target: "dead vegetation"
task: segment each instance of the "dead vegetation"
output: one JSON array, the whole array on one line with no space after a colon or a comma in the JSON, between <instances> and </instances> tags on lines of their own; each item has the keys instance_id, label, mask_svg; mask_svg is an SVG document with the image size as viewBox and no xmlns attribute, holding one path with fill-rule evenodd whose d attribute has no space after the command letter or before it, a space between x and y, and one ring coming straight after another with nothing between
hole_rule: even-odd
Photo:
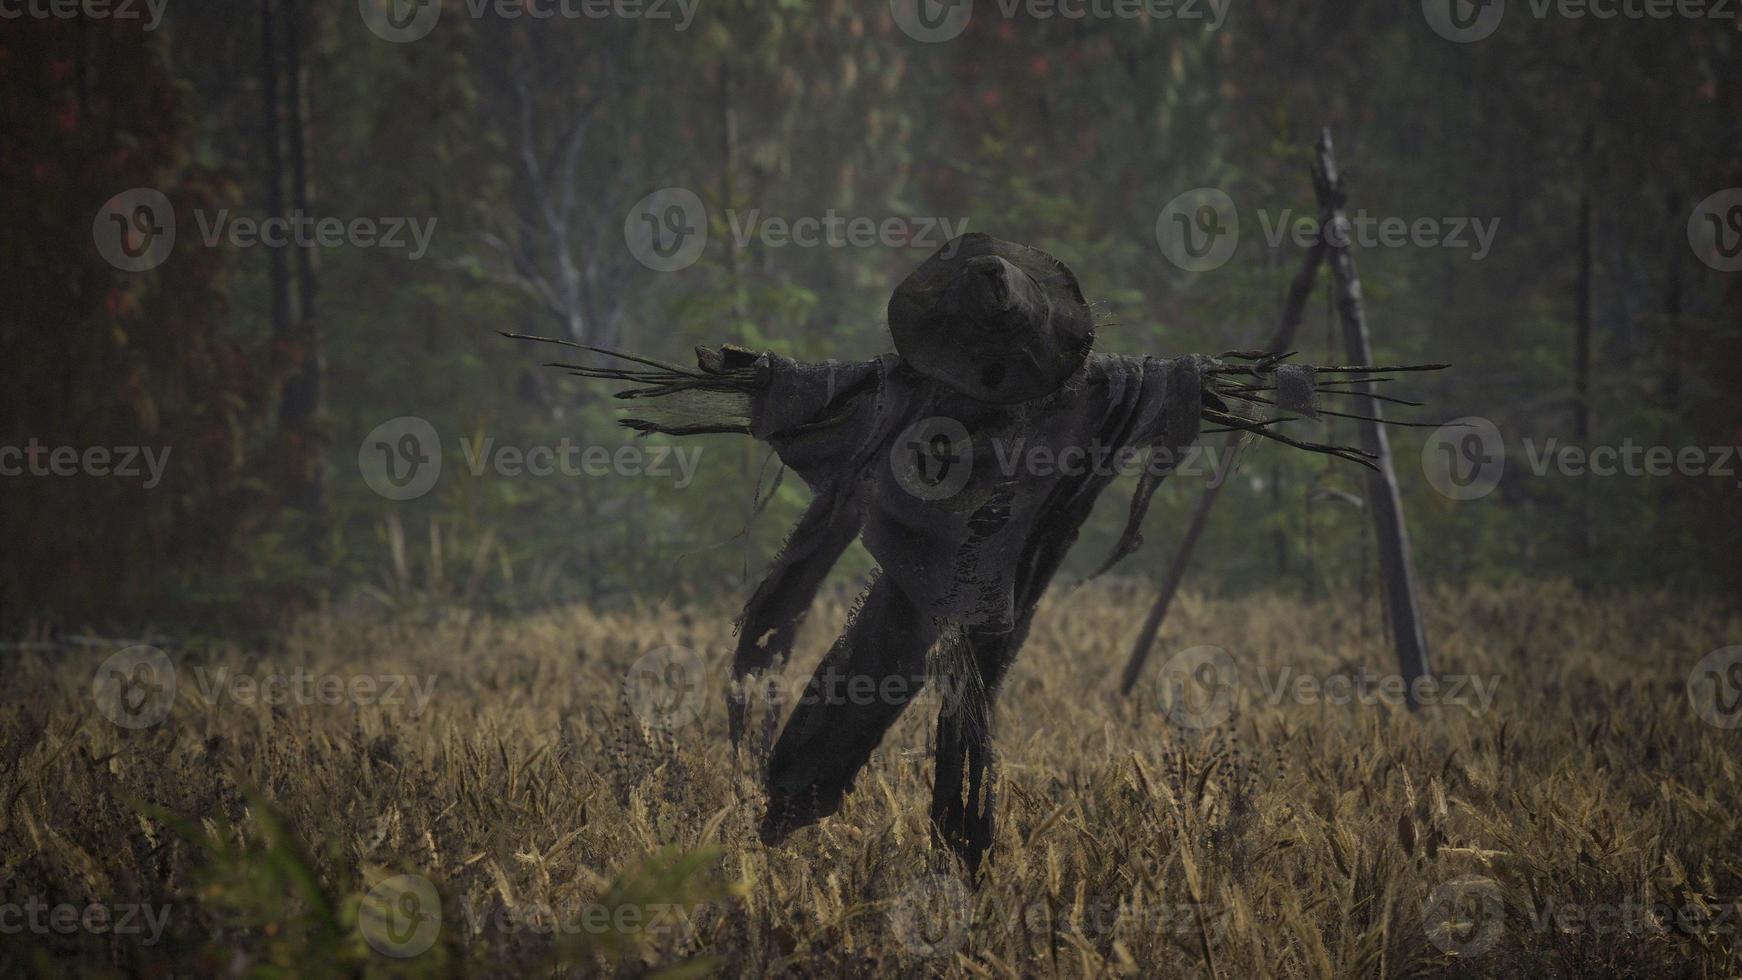
<instances>
[{"instance_id":1,"label":"dead vegetation","mask_svg":"<svg viewBox=\"0 0 1742 980\"><path fill-rule=\"evenodd\" d=\"M1358 603L1181 597L1140 698L1116 696L1118 668L1151 594L1118 586L1052 595L999 703L999 746L1006 765L998 840L978 888L962 883L927 838L929 715L910 711L874 758L842 812L773 851L755 842L762 792L728 747L722 691L730 654L729 616L710 610L564 611L506 621L452 617L433 625L313 616L271 649L174 649L178 699L165 722L135 731L110 724L92 702L92 676L105 652L10 654L0 715L0 905L166 903L170 910L160 943L103 931L16 928L0 932L4 972L438 975L631 974L666 968L726 975L895 974L914 976L1730 976L1738 970L1742 860L1742 734L1703 722L1687 697L1688 673L1706 653L1739 641L1742 619L1734 610L1651 595L1586 599L1564 587L1536 584L1435 594L1426 602L1439 670L1496 684L1488 710L1446 705L1414 717L1385 705L1333 705L1272 696L1284 668L1318 678L1389 665L1378 624L1357 621ZM243 704L214 675L263 677L301 667L315 675L434 678L427 705ZM359 898L383 876L422 874L440 893L442 930L429 951L402 959L374 953L358 930ZM1154 674L1171 652L1204 643L1226 648L1239 666L1231 717L1202 731L1173 724L1158 702ZM642 725L621 693L629 664L667 644L699 650L707 667L699 719L666 731ZM841 597L814 613L800 648L813 664L845 611ZM628 929L575 927L587 909L632 906L642 917Z\"/></svg>"}]
</instances>

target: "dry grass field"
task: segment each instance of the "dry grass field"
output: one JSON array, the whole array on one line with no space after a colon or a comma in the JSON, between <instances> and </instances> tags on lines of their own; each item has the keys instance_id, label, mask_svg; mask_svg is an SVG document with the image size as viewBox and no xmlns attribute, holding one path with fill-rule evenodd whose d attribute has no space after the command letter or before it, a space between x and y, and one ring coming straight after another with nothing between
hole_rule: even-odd
<instances>
[{"instance_id":1,"label":"dry grass field","mask_svg":"<svg viewBox=\"0 0 1742 980\"><path fill-rule=\"evenodd\" d=\"M1433 593L1426 603L1439 671L1473 681L1415 716L1382 703L1326 703L1346 690L1335 678L1390 666L1385 644L1354 602L1180 599L1140 697L1119 698L1116 677L1149 594L1119 586L1052 595L1004 692L998 717L1003 776L996 847L979 883L962 881L927 839L930 712L910 711L879 750L840 813L771 850L755 839L762 794L727 742L721 689L731 642L729 615L712 610L560 611L525 618L309 616L270 650L225 646L172 649L174 702L162 722L132 729L110 722L92 691L108 651L9 654L0 717L0 973L128 975L531 975L1278 976L1728 977L1742 971L1742 732L1718 726L1735 688L1701 711L1689 698L1689 675L1708 653L1742 641L1742 613L1659 595L1590 599L1553 585ZM707 673L700 718L648 727L623 695L626 671L643 654L672 644L701 652ZM1239 677L1196 728L1166 711L1157 680L1171 654L1206 643L1228 650ZM815 611L788 676L804 677L845 616L847 596ZM292 685L250 687L281 673Z\"/></svg>"}]
</instances>

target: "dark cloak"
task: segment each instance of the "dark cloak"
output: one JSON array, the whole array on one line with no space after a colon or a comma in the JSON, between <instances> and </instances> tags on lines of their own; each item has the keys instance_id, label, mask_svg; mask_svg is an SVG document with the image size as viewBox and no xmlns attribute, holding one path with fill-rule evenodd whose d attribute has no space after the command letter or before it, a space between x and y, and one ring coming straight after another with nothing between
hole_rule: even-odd
<instances>
[{"instance_id":1,"label":"dark cloak","mask_svg":"<svg viewBox=\"0 0 1742 980\"><path fill-rule=\"evenodd\" d=\"M748 421L742 429L773 447L783 463L808 483L814 497L742 614L729 719L735 745L745 735L747 679L789 658L798 627L829 570L857 536L881 568L877 582L848 632L890 646L950 638L991 656L985 671L1001 676L1019 648L1033 610L1101 493L1123 468L1141 471L1125 529L1102 571L1135 549L1150 497L1198 435L1206 357L1159 358L1095 353L1054 393L1027 402L996 406L956 392L916 372L893 353L868 362L801 362L776 355L732 351L737 370L751 369L757 380L739 405L723 412L717 399L707 410ZM858 735L844 758L805 758L790 778L780 779L780 746L770 773L770 812L764 835L774 837L832 811L876 741ZM683 392L643 404L667 403L629 423L644 431L693 432L712 428ZM966 436L948 446L948 470L941 495L927 493L903 459L927 452L927 431L942 429ZM847 719L795 712L782 745ZM981 703L954 724L986 724L992 676L968 681L982 690ZM939 786L961 785L940 754ZM969 758L971 792L989 760ZM984 732L961 734L968 749L986 741ZM892 621L909 617L930 620L909 630ZM898 591L901 611L876 600ZM822 798L800 801L787 798L800 790ZM889 662L914 651L890 651Z\"/></svg>"}]
</instances>

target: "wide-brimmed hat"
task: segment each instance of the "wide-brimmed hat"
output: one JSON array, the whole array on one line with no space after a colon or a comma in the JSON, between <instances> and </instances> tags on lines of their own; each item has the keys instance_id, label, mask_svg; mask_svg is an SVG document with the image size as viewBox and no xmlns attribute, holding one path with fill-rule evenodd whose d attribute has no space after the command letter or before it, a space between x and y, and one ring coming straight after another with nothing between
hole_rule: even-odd
<instances>
[{"instance_id":1,"label":"wide-brimmed hat","mask_svg":"<svg viewBox=\"0 0 1742 980\"><path fill-rule=\"evenodd\" d=\"M907 277L895 291L888 306L888 322L898 355L923 374L976 399L1001 404L1026 401L1054 392L1081 367L1093 344L1092 316L1074 275L1061 261L1038 249L998 239L984 233L968 233L948 243Z\"/></svg>"}]
</instances>

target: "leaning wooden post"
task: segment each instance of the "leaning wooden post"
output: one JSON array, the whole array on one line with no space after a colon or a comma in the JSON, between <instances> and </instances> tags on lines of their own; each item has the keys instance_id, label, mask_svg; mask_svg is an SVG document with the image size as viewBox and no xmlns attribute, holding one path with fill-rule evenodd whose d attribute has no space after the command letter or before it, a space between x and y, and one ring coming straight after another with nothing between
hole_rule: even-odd
<instances>
[{"instance_id":1,"label":"leaning wooden post","mask_svg":"<svg viewBox=\"0 0 1742 980\"><path fill-rule=\"evenodd\" d=\"M1370 384L1360 384L1355 412L1372 420L1358 422L1362 449L1376 458L1377 469L1369 475L1369 498L1377 532L1380 566L1398 661L1410 708L1416 708L1415 686L1417 679L1430 675L1429 655L1419 605L1408 538L1388 437L1380 422L1382 411ZM1344 212L1345 197L1335 161L1329 129L1325 129L1318 143L1314 180L1322 220L1321 237L1325 237L1335 282L1337 305L1344 332L1347 355L1353 364L1374 364L1357 269L1349 245L1351 227Z\"/></svg>"},{"instance_id":2,"label":"leaning wooden post","mask_svg":"<svg viewBox=\"0 0 1742 980\"><path fill-rule=\"evenodd\" d=\"M1191 555L1205 527L1224 481L1209 483L1204 489L1187 530L1171 563L1160 593L1152 607L1130 655L1121 680L1121 694L1129 694L1140 675L1166 614L1182 580ZM1311 292L1327 248L1321 239L1308 251L1287 295L1278 327L1265 350L1278 355L1288 352L1303 319L1306 301ZM1242 433L1229 433L1224 441L1223 452L1230 454L1238 451ZM1222 471L1225 478L1231 473L1231 468Z\"/></svg>"}]
</instances>

